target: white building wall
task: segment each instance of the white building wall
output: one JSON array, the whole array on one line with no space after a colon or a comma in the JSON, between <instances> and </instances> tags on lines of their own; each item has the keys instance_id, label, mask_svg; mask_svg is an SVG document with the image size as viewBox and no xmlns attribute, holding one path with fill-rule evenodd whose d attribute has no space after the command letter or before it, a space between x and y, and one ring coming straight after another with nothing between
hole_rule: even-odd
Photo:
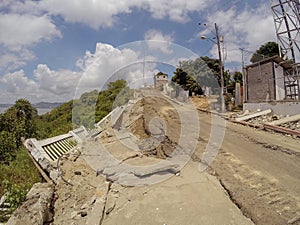
<instances>
[{"instance_id":1,"label":"white building wall","mask_svg":"<svg viewBox=\"0 0 300 225\"><path fill-rule=\"evenodd\" d=\"M275 88L276 100L284 100L285 96L284 79L284 71L282 67L277 64L274 64L275 78Z\"/></svg>"}]
</instances>

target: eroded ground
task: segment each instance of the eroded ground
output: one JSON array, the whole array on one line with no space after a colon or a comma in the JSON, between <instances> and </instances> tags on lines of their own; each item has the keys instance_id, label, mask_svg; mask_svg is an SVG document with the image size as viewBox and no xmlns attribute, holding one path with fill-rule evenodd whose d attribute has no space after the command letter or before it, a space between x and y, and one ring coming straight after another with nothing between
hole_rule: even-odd
<instances>
[{"instance_id":1,"label":"eroded ground","mask_svg":"<svg viewBox=\"0 0 300 225\"><path fill-rule=\"evenodd\" d=\"M86 143L82 148L80 157L73 156L69 159L62 159L60 166L65 179L69 184L61 180L56 187L56 200L54 206L54 220L52 224L185 224L254 224L300 224L300 179L299 140L281 135L246 127L228 122L226 126L226 131L222 146L215 159L204 172L199 171L199 166L203 159L203 154L212 135L212 128L220 125L212 123L212 115L198 111L199 119L200 133L194 136L190 134L195 131L182 128L182 115L186 115L185 119L187 124L194 122L190 113L191 105L176 106L160 97L149 97L136 103L124 113L122 120L122 129L115 131L108 122L107 127L96 141ZM177 145L182 142L181 138L188 140L186 149L190 147L197 136L195 152L188 151L184 148L172 155ZM177 171L176 161L168 161L169 158L187 157L192 158L185 166ZM197 100L196 107L208 107L205 99ZM166 161L162 171L150 167Z\"/></svg>"}]
</instances>

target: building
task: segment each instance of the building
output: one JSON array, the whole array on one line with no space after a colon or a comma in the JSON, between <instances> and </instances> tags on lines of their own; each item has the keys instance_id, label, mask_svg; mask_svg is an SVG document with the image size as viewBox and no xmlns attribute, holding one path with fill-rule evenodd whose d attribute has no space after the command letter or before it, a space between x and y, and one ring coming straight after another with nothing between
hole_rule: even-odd
<instances>
[{"instance_id":1,"label":"building","mask_svg":"<svg viewBox=\"0 0 300 225\"><path fill-rule=\"evenodd\" d=\"M156 89L163 90L163 88L168 82L168 75L161 72L157 73L154 77L154 86Z\"/></svg>"},{"instance_id":2,"label":"building","mask_svg":"<svg viewBox=\"0 0 300 225\"><path fill-rule=\"evenodd\" d=\"M295 65L288 63L278 56L274 56L250 65L249 65L244 68L244 84L245 88L244 99L244 109L253 110L271 108L275 113L286 114L290 114L286 111L291 110L291 116L295 110L299 112L300 103L299 90L300 88L299 83L300 71L293 67Z\"/></svg>"}]
</instances>

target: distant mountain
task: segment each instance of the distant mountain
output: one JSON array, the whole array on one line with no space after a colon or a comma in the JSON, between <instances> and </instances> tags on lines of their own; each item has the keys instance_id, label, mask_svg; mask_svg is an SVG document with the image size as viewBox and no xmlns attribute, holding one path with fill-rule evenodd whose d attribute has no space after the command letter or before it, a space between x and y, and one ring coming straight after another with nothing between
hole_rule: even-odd
<instances>
[{"instance_id":1,"label":"distant mountain","mask_svg":"<svg viewBox=\"0 0 300 225\"><path fill-rule=\"evenodd\" d=\"M47 108L52 109L58 107L64 103L56 103L44 102L40 102L38 103L32 104L33 107L38 108Z\"/></svg>"},{"instance_id":2,"label":"distant mountain","mask_svg":"<svg viewBox=\"0 0 300 225\"><path fill-rule=\"evenodd\" d=\"M40 102L38 103L32 104L33 107L43 109L52 109L58 107L64 103L59 103L55 102L57 103L44 102ZM6 104L8 103L2 104L0 102L0 108L10 108L10 107L14 105L12 104Z\"/></svg>"},{"instance_id":3,"label":"distant mountain","mask_svg":"<svg viewBox=\"0 0 300 225\"><path fill-rule=\"evenodd\" d=\"M1 104L0 102L0 107L3 108L8 108L12 106L14 104Z\"/></svg>"}]
</instances>

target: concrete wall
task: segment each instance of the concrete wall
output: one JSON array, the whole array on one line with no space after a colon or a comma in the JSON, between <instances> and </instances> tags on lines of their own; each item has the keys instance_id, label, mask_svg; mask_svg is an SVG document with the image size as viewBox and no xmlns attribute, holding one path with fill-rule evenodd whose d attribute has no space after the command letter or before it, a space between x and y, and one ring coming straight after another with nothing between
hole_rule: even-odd
<instances>
[{"instance_id":1,"label":"concrete wall","mask_svg":"<svg viewBox=\"0 0 300 225\"><path fill-rule=\"evenodd\" d=\"M253 111L257 111L258 109L263 110L271 109L275 114L282 115L295 115L300 114L300 102L276 102L270 103L264 102L266 103L244 103L243 108L245 110Z\"/></svg>"},{"instance_id":2,"label":"concrete wall","mask_svg":"<svg viewBox=\"0 0 300 225\"><path fill-rule=\"evenodd\" d=\"M282 67L276 64L274 65L275 77L276 93L276 100L284 100L285 98L285 94L284 77L284 71Z\"/></svg>"},{"instance_id":3,"label":"concrete wall","mask_svg":"<svg viewBox=\"0 0 300 225\"><path fill-rule=\"evenodd\" d=\"M246 102L253 102L266 101L275 100L275 92L273 64L273 62L266 62L266 63L255 66L248 67L246 70L247 88L248 93Z\"/></svg>"}]
</instances>

